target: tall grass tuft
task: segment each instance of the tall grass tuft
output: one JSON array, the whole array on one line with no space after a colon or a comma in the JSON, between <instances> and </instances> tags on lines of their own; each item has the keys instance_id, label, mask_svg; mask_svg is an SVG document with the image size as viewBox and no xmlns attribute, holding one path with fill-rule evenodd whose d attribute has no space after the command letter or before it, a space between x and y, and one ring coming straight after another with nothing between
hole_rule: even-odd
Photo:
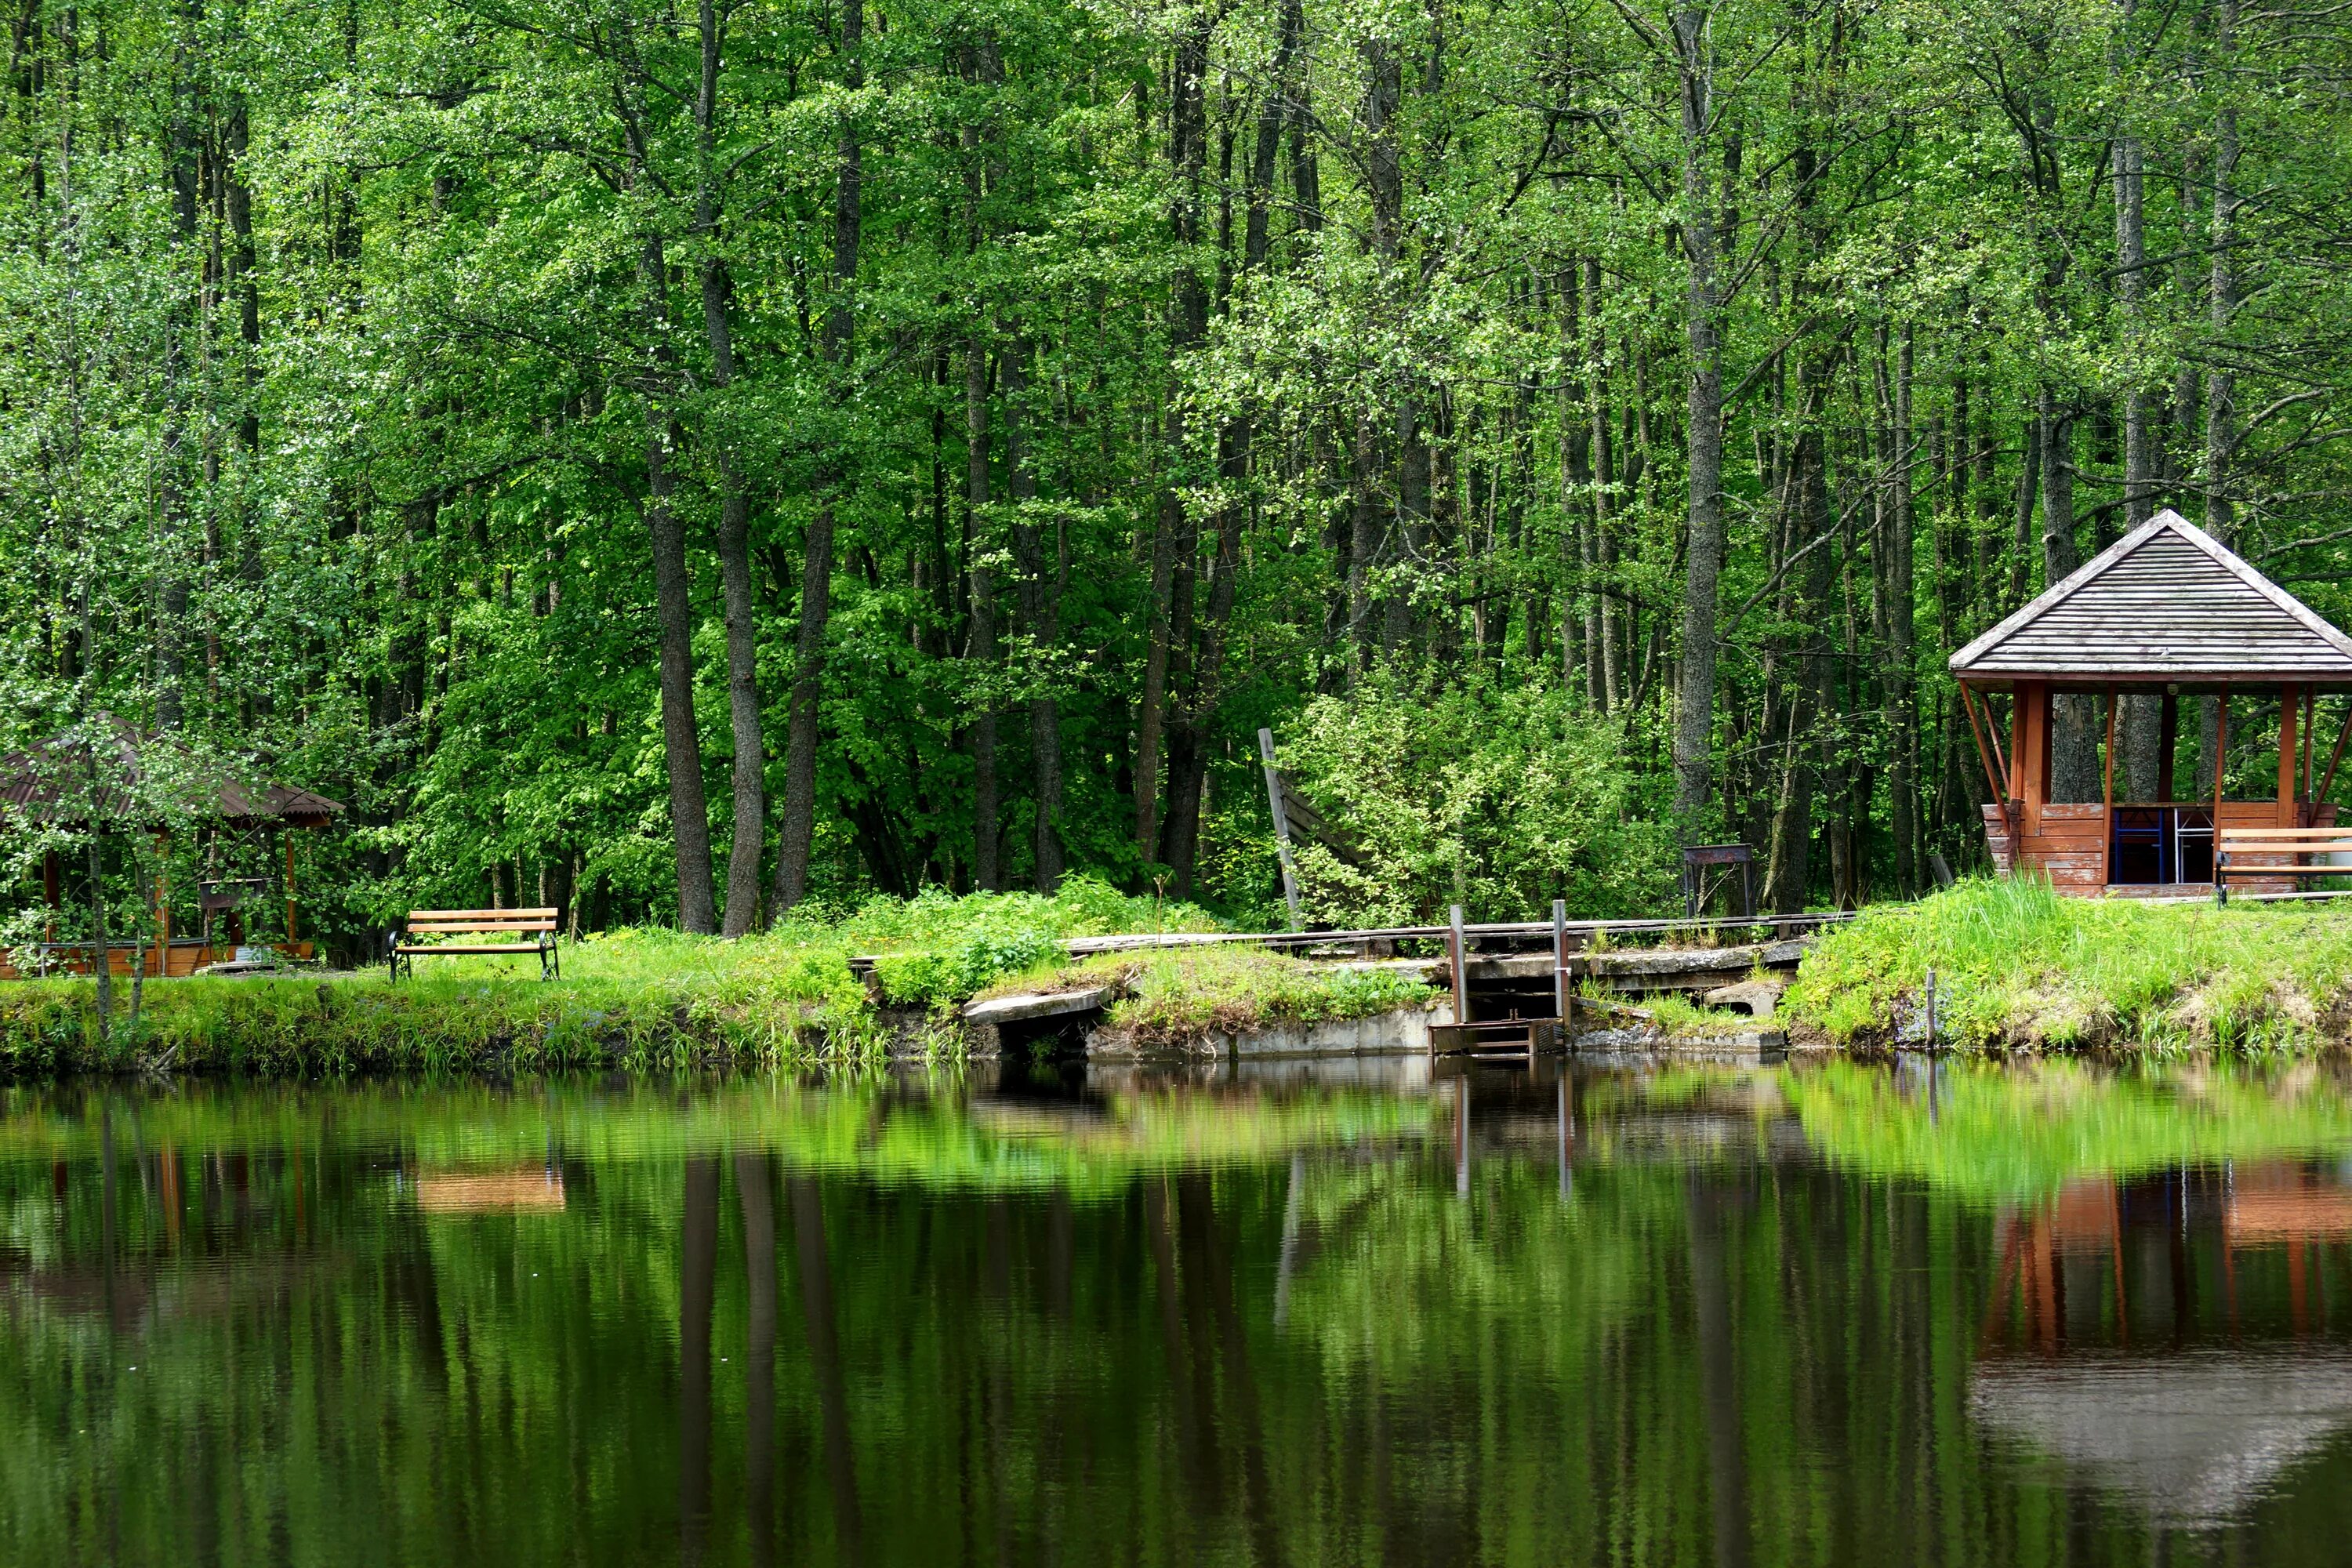
<instances>
[{"instance_id":1,"label":"tall grass tuft","mask_svg":"<svg viewBox=\"0 0 2352 1568\"><path fill-rule=\"evenodd\" d=\"M1921 1003L1928 970L1937 973L1940 1032L1948 1043L1971 1047L2171 1049L2216 1047L2241 1053L2306 1049L2344 1037L2348 984L2352 986L2352 913L2323 905L2232 906L2061 898L2039 877L1970 879L1917 903L1873 909L1822 940L1785 999L1790 1016L1842 1044L1884 1044Z\"/></svg>"}]
</instances>

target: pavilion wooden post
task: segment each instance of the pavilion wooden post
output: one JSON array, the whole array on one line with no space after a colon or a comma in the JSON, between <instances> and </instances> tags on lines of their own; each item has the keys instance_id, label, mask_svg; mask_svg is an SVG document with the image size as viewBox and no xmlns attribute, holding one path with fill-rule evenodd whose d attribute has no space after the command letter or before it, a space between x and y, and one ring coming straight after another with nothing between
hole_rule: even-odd
<instances>
[{"instance_id":1,"label":"pavilion wooden post","mask_svg":"<svg viewBox=\"0 0 2352 1568\"><path fill-rule=\"evenodd\" d=\"M2019 681L2013 702L2011 764L2012 775L2011 795L2020 804L2020 833L2027 838L2041 833L2042 807L2047 798L2050 748L2050 700L2047 682Z\"/></svg>"},{"instance_id":2,"label":"pavilion wooden post","mask_svg":"<svg viewBox=\"0 0 2352 1568\"><path fill-rule=\"evenodd\" d=\"M1466 948L1463 906L1451 905L1449 929L1453 976L1454 1022L1458 1025L1469 1022L1466 980Z\"/></svg>"},{"instance_id":3,"label":"pavilion wooden post","mask_svg":"<svg viewBox=\"0 0 2352 1568\"><path fill-rule=\"evenodd\" d=\"M2304 691L2301 742L2302 745L2298 801L2307 801L2312 798L2311 793L2314 781L2313 732L2315 729L2316 687L2306 687Z\"/></svg>"},{"instance_id":4,"label":"pavilion wooden post","mask_svg":"<svg viewBox=\"0 0 2352 1568\"><path fill-rule=\"evenodd\" d=\"M168 973L168 956L171 931L168 895L168 853L169 835L159 833L156 837L158 861L154 889L157 921L157 939L154 973L159 978L166 977Z\"/></svg>"},{"instance_id":5,"label":"pavilion wooden post","mask_svg":"<svg viewBox=\"0 0 2352 1568\"><path fill-rule=\"evenodd\" d=\"M299 939L297 933L295 866L292 832L289 829L284 836L285 900L287 939L290 950Z\"/></svg>"},{"instance_id":6,"label":"pavilion wooden post","mask_svg":"<svg viewBox=\"0 0 2352 1568\"><path fill-rule=\"evenodd\" d=\"M1556 1016L1559 1021L1563 1044L1572 1046L1575 1036L1574 994L1570 973L1567 937L1567 905L1565 900L1554 900L1552 907L1552 942Z\"/></svg>"},{"instance_id":7,"label":"pavilion wooden post","mask_svg":"<svg viewBox=\"0 0 2352 1568\"><path fill-rule=\"evenodd\" d=\"M2275 826L2289 828L2296 826L2298 742L2297 731L2298 708L2301 692L2294 685L2282 686Z\"/></svg>"},{"instance_id":8,"label":"pavilion wooden post","mask_svg":"<svg viewBox=\"0 0 2352 1568\"><path fill-rule=\"evenodd\" d=\"M2113 876L2112 853L2116 828L2113 821L2114 803L2114 755L2116 738L2117 699L2116 687L2111 683L2106 689L2106 712L2104 752L2102 837L2101 844L2101 887L2103 890L2111 884Z\"/></svg>"},{"instance_id":9,"label":"pavilion wooden post","mask_svg":"<svg viewBox=\"0 0 2352 1568\"><path fill-rule=\"evenodd\" d=\"M49 913L45 924L45 942L54 943L56 940L56 914L61 906L61 879L59 860L55 850L44 852L43 875L45 900Z\"/></svg>"}]
</instances>

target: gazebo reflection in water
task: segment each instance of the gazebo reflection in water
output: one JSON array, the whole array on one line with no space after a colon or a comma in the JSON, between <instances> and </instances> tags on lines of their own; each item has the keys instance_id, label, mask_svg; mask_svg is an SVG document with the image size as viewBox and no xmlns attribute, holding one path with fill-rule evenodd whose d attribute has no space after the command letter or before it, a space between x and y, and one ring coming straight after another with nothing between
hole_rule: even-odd
<instances>
[{"instance_id":1,"label":"gazebo reflection in water","mask_svg":"<svg viewBox=\"0 0 2352 1568\"><path fill-rule=\"evenodd\" d=\"M2203 1528L2242 1514L2297 1464L2352 1428L2352 1313L2343 1297L2352 1257L2352 1170L2334 1162L2284 1160L2179 1170L2129 1180L2076 1179L2042 1205L2004 1213L1998 1221L1999 1269L1971 1380L1970 1411L1990 1431L2137 1504L2161 1524Z\"/></svg>"}]
</instances>

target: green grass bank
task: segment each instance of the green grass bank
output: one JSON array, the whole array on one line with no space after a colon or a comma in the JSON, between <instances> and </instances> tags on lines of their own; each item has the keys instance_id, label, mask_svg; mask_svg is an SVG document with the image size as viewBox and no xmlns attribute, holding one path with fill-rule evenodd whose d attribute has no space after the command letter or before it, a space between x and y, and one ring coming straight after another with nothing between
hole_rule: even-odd
<instances>
[{"instance_id":1,"label":"green grass bank","mask_svg":"<svg viewBox=\"0 0 2352 1568\"><path fill-rule=\"evenodd\" d=\"M390 984L383 970L266 978L197 978L144 984L134 1020L128 982L117 982L112 1027L101 1037L93 981L65 979L0 984L0 1077L134 1071L297 1076L376 1072L534 1071L622 1067L638 1069L879 1060L895 1049L953 1058L967 1047L952 1014L961 1000L993 988L1120 983L1112 1020L1153 1041L1177 1043L1213 1029L1369 1016L1428 995L1427 987L1391 975L1328 973L1280 956L1212 948L1107 956L1071 964L1061 944L1072 936L1214 928L1202 910L1125 896L1097 881L1074 878L1056 896L927 894L910 900L877 900L832 918L797 921L733 942L661 931L617 931L562 947L561 981L540 982L536 958L419 960L414 979ZM856 954L875 954L879 1002L849 970Z\"/></svg>"},{"instance_id":2,"label":"green grass bank","mask_svg":"<svg viewBox=\"0 0 2352 1568\"><path fill-rule=\"evenodd\" d=\"M1927 973L1937 974L1938 1038L1945 1045L1970 1050L2308 1053L2352 1040L2352 910L2329 902L2215 905L2059 898L2042 879L1972 879L1914 904L1876 908L1825 935L1783 1000L1791 1023L1846 1047L1879 1047L1919 1032Z\"/></svg>"}]
</instances>

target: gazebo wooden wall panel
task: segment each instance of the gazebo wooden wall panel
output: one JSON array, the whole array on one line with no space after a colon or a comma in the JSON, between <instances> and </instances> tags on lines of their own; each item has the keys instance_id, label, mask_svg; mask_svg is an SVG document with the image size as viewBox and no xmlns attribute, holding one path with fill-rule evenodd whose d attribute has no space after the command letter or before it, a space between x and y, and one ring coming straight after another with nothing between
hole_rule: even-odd
<instances>
[{"instance_id":1,"label":"gazebo wooden wall panel","mask_svg":"<svg viewBox=\"0 0 2352 1568\"><path fill-rule=\"evenodd\" d=\"M2021 837L2026 866L2044 870L2058 892L2078 895L2165 896L2179 893L2183 883L2106 886L2104 837L2106 809L2099 803L2048 803L2039 808L2043 831ZM2267 828L2278 826L2277 808L2271 801L2224 802L2221 817L2224 828ZM1988 803L1981 807L1992 863L2002 877L2012 872L2011 836L2004 830L1999 805ZM2285 892L2298 889L2295 879L2233 879L2233 889L2243 892ZM2307 807L2294 826L2334 826L2338 813L2333 805ZM2232 865L2274 863L2259 858L2240 857Z\"/></svg>"}]
</instances>

